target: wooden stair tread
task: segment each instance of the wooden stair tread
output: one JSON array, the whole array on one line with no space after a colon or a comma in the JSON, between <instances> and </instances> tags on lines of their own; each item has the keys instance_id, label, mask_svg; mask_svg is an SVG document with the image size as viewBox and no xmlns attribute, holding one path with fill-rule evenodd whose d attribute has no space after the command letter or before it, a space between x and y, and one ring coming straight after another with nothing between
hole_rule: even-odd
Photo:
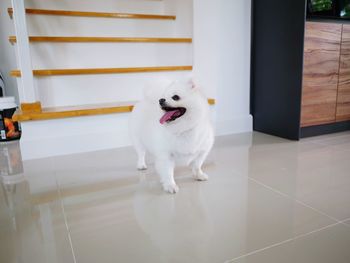
<instances>
[{"instance_id":1,"label":"wooden stair tread","mask_svg":"<svg viewBox=\"0 0 350 263\"><path fill-rule=\"evenodd\" d=\"M66 107L59 107L43 108L41 112L26 112L24 113L19 110L13 115L13 120L23 122L23 121L44 120L75 117L99 115L103 114L122 113L131 112L136 102L132 102L106 103L102 104L86 105ZM215 105L215 99L209 98L208 101L209 105Z\"/></svg>"},{"instance_id":2,"label":"wooden stair tread","mask_svg":"<svg viewBox=\"0 0 350 263\"><path fill-rule=\"evenodd\" d=\"M65 42L69 43L80 42L133 42L166 43L192 43L192 38L159 38L137 37L88 37L58 36L30 36L29 39L30 42ZM9 39L10 43L13 44L17 42L16 36L10 36Z\"/></svg>"},{"instance_id":3,"label":"wooden stair tread","mask_svg":"<svg viewBox=\"0 0 350 263\"><path fill-rule=\"evenodd\" d=\"M27 8L26 10L26 14L37 15L45 15L66 16L89 17L96 17L113 18L136 19L152 19L171 20L175 20L176 16L170 15L166 15L144 14L122 13L100 12L90 12L82 11L60 10L37 9L36 9ZM8 13L11 18L13 17L13 8L8 8Z\"/></svg>"},{"instance_id":4,"label":"wooden stair tread","mask_svg":"<svg viewBox=\"0 0 350 263\"><path fill-rule=\"evenodd\" d=\"M183 71L192 70L192 66L163 66L159 67L144 67L122 68L93 68L71 69L51 69L33 70L34 76L47 76L68 75L75 75L98 74L110 74L133 73L142 73L151 72L174 71ZM21 77L21 70L13 70L10 72L10 76L15 77Z\"/></svg>"}]
</instances>

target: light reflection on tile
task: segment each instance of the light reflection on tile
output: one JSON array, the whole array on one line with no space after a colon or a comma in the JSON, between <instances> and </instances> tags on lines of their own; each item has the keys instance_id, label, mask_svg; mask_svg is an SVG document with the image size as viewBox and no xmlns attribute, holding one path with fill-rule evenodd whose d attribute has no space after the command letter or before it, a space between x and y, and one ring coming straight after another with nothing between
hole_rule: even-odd
<instances>
[{"instance_id":1,"label":"light reflection on tile","mask_svg":"<svg viewBox=\"0 0 350 263\"><path fill-rule=\"evenodd\" d=\"M35 262L39 263L44 262L73 262L73 257L66 227L61 207L61 201L57 199L53 202L36 205L32 201L29 183L26 179L13 185L5 184L1 184L0 195L0 262Z\"/></svg>"}]
</instances>

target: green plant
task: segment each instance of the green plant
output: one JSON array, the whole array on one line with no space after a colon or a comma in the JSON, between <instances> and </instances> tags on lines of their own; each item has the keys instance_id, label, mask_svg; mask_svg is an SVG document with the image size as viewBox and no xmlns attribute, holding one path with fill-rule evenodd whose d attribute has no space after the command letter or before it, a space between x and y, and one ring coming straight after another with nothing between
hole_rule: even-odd
<instances>
[{"instance_id":1,"label":"green plant","mask_svg":"<svg viewBox=\"0 0 350 263\"><path fill-rule=\"evenodd\" d=\"M314 12L326 11L332 9L332 1L330 0L311 0L312 8Z\"/></svg>"}]
</instances>

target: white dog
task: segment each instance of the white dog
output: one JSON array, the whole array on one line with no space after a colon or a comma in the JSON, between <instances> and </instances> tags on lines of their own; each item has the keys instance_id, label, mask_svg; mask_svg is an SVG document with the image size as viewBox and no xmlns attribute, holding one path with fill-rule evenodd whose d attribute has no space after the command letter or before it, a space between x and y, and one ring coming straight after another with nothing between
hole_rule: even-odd
<instances>
[{"instance_id":1,"label":"white dog","mask_svg":"<svg viewBox=\"0 0 350 263\"><path fill-rule=\"evenodd\" d=\"M135 105L131 116L130 127L131 136L138 156L137 168L141 170L146 169L145 156L146 151L155 156L155 167L160 176L161 182L165 191L171 193L176 193L179 189L174 180L174 168L176 163L182 163L191 166L194 178L201 181L208 180L208 176L202 171L201 167L208 154L212 147L214 140L214 135L213 130L209 116L209 108L207 100L201 93L192 80L188 80L169 82L159 89L158 86L158 95L153 94L145 96L144 100Z\"/></svg>"}]
</instances>

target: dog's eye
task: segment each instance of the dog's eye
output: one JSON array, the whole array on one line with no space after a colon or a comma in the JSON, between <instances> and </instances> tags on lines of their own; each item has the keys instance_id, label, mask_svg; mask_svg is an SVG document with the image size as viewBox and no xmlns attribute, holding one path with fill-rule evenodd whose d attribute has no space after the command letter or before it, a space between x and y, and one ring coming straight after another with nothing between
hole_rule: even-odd
<instances>
[{"instance_id":1,"label":"dog's eye","mask_svg":"<svg viewBox=\"0 0 350 263\"><path fill-rule=\"evenodd\" d=\"M179 99L181 98L177 95L175 95L171 98L175 101L181 100Z\"/></svg>"}]
</instances>

